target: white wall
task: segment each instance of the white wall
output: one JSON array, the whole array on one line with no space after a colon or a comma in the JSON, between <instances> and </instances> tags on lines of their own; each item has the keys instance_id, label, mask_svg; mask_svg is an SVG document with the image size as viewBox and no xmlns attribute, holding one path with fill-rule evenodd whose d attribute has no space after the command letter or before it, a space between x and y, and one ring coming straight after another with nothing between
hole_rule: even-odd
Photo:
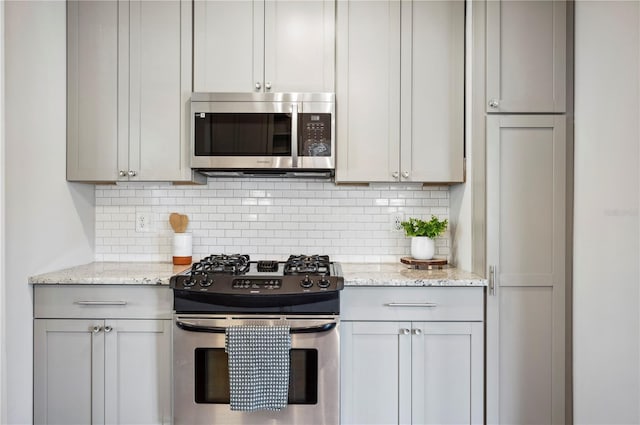
<instances>
[{"instance_id":1,"label":"white wall","mask_svg":"<svg viewBox=\"0 0 640 425\"><path fill-rule=\"evenodd\" d=\"M0 423L7 423L6 414L6 373L5 354L6 350L5 331L5 266L5 227L4 214L5 216L4 189L4 173L0 171ZM5 144L4 83L4 2L0 3L0 170L5 170L5 162L4 158Z\"/></svg>"},{"instance_id":2,"label":"white wall","mask_svg":"<svg viewBox=\"0 0 640 425\"><path fill-rule=\"evenodd\" d=\"M640 1L577 1L575 8L575 130L574 305L574 423L579 424L640 424L640 329L639 325L640 287L640 238L638 213L640 185L639 177L640 159Z\"/></svg>"},{"instance_id":3,"label":"white wall","mask_svg":"<svg viewBox=\"0 0 640 425\"><path fill-rule=\"evenodd\" d=\"M27 282L27 276L34 274L93 261L94 221L94 187L90 185L69 184L65 181L66 129L66 10L64 1L7 1L4 8L5 42L5 140L6 146L5 159L6 281L6 340L7 418L3 423L22 424L32 423L32 291Z\"/></svg>"}]
</instances>

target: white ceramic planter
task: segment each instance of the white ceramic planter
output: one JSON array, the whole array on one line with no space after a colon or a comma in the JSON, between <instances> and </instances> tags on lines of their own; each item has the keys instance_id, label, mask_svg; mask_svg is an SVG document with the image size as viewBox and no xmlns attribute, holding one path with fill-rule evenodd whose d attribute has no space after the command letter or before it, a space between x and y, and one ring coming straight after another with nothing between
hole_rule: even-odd
<instances>
[{"instance_id":1,"label":"white ceramic planter","mask_svg":"<svg viewBox=\"0 0 640 425\"><path fill-rule=\"evenodd\" d=\"M423 260L432 259L434 255L435 251L435 247L434 240L425 236L417 236L411 238L411 255L414 259Z\"/></svg>"}]
</instances>

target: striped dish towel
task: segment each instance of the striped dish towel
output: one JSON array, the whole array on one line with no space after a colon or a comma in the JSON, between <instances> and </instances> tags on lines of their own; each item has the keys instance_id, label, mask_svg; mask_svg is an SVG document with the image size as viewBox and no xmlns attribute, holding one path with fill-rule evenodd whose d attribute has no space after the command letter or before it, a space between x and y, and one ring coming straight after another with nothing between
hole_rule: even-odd
<instances>
[{"instance_id":1,"label":"striped dish towel","mask_svg":"<svg viewBox=\"0 0 640 425\"><path fill-rule=\"evenodd\" d=\"M226 329L226 339L225 350L228 354L230 387L230 404L231 410L244 411L267 410L280 410L286 407L288 395L291 338L289 325L272 326L259 324L250 325L231 326Z\"/></svg>"}]
</instances>

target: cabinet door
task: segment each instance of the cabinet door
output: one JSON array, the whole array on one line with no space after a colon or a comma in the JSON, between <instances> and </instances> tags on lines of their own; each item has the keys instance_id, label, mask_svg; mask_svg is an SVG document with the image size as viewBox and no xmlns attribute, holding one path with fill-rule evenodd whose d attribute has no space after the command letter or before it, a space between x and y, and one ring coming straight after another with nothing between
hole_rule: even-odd
<instances>
[{"instance_id":1,"label":"cabinet door","mask_svg":"<svg viewBox=\"0 0 640 425\"><path fill-rule=\"evenodd\" d=\"M279 0L277 1L267 1L265 5L265 37L264 48L265 72L264 79L265 89L277 92L334 92L335 0L315 0L301 1Z\"/></svg>"},{"instance_id":2,"label":"cabinet door","mask_svg":"<svg viewBox=\"0 0 640 425\"><path fill-rule=\"evenodd\" d=\"M484 367L483 356L483 324L479 322L425 322L421 323L413 323L412 349L412 424L482 424L484 419L483 412L484 395L483 382Z\"/></svg>"},{"instance_id":3,"label":"cabinet door","mask_svg":"<svg viewBox=\"0 0 640 425\"><path fill-rule=\"evenodd\" d=\"M69 0L67 6L67 179L71 181L114 181L118 175L118 129L126 124L118 121L118 14L119 4L113 1L77 1Z\"/></svg>"},{"instance_id":4,"label":"cabinet door","mask_svg":"<svg viewBox=\"0 0 640 425\"><path fill-rule=\"evenodd\" d=\"M424 182L460 182L464 180L463 167L464 153L464 58L465 24L465 4L463 0L418 1L403 0L401 10L402 15L401 28L402 69L401 82L401 163L400 168L402 180Z\"/></svg>"},{"instance_id":5,"label":"cabinet door","mask_svg":"<svg viewBox=\"0 0 640 425\"><path fill-rule=\"evenodd\" d=\"M193 4L194 46L194 78L193 91L198 92L245 92L262 91L264 71L264 0L244 0L222 1L195 0Z\"/></svg>"},{"instance_id":6,"label":"cabinet door","mask_svg":"<svg viewBox=\"0 0 640 425\"><path fill-rule=\"evenodd\" d=\"M187 156L189 139L185 133L185 106L190 94L190 74L184 75L182 63L191 61L190 44L182 44L183 39L191 40L190 3L177 0L137 1L123 1L121 7L128 7L130 24L129 41L129 114L129 154L128 165L119 167L136 173L128 180L178 180L188 178L190 174Z\"/></svg>"},{"instance_id":7,"label":"cabinet door","mask_svg":"<svg viewBox=\"0 0 640 425\"><path fill-rule=\"evenodd\" d=\"M336 180L343 182L382 182L397 181L399 174L400 100L400 0L370 1L339 1L337 5L337 33L336 37L337 55L336 97L337 101L337 139Z\"/></svg>"},{"instance_id":8,"label":"cabinet door","mask_svg":"<svg viewBox=\"0 0 640 425\"><path fill-rule=\"evenodd\" d=\"M565 419L565 215L565 118L561 116L543 116L488 116L487 122L487 263L495 268L495 290L489 290L487 300L487 424L540 424L563 423Z\"/></svg>"},{"instance_id":9,"label":"cabinet door","mask_svg":"<svg viewBox=\"0 0 640 425\"><path fill-rule=\"evenodd\" d=\"M170 320L107 320L105 324L105 420L107 424L171 424L171 354Z\"/></svg>"},{"instance_id":10,"label":"cabinet door","mask_svg":"<svg viewBox=\"0 0 640 425\"><path fill-rule=\"evenodd\" d=\"M562 0L549 1L527 0L496 0L487 2L487 53L486 107L487 112L565 112L566 44L566 2Z\"/></svg>"},{"instance_id":11,"label":"cabinet door","mask_svg":"<svg viewBox=\"0 0 640 425\"><path fill-rule=\"evenodd\" d=\"M34 323L34 423L51 425L56 424L104 424L104 335L101 331L103 322L92 320L70 320L36 319Z\"/></svg>"},{"instance_id":12,"label":"cabinet door","mask_svg":"<svg viewBox=\"0 0 640 425\"><path fill-rule=\"evenodd\" d=\"M411 406L410 388L411 376L411 338L409 333L410 322L359 322L341 322L341 424L409 424L411 420L410 410Z\"/></svg>"}]
</instances>

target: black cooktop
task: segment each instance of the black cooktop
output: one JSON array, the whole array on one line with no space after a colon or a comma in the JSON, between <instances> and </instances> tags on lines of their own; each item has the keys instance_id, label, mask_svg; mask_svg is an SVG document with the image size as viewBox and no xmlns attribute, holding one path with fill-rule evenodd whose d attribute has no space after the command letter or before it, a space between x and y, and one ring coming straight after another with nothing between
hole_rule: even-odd
<instances>
[{"instance_id":1,"label":"black cooktop","mask_svg":"<svg viewBox=\"0 0 640 425\"><path fill-rule=\"evenodd\" d=\"M182 273L174 276L170 280L170 285L174 290L174 308L177 313L225 313L229 312L248 313L289 313L304 314L308 313L337 314L339 310L339 291L345 286L340 263L332 262L326 255L292 255L285 261L262 260L252 261L248 255L236 254L232 255L218 254L204 258Z\"/></svg>"}]
</instances>

